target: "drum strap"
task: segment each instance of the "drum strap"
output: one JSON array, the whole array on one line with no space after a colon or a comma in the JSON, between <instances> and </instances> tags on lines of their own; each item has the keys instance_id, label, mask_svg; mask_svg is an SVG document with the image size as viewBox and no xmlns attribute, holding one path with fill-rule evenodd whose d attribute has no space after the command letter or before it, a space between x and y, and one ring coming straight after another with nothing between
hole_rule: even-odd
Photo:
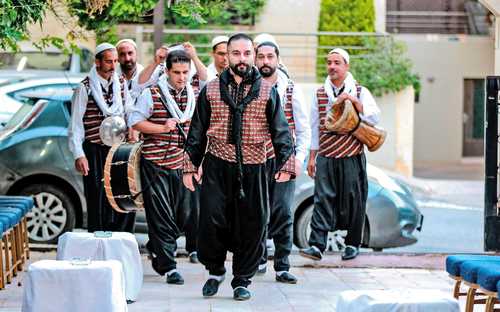
<instances>
[{"instance_id":1,"label":"drum strap","mask_svg":"<svg viewBox=\"0 0 500 312\"><path fill-rule=\"evenodd\" d=\"M149 189L157 179L159 175L157 170L155 177L139 192L133 196L132 197L133 201L145 191ZM168 112L165 95L163 93L161 88L158 88L158 89L160 96L160 100L166 111ZM185 141L187 140L187 136L184 130L181 125L177 123L176 125L179 132L184 140ZM167 150L166 150L163 158L165 159L167 155Z\"/></svg>"},{"instance_id":2,"label":"drum strap","mask_svg":"<svg viewBox=\"0 0 500 312\"><path fill-rule=\"evenodd\" d=\"M160 100L162 104L167 112L169 111L167 107L167 102L166 97L161 88L158 88L158 91L160 95ZM179 132L184 140L185 141L187 140L187 136L184 130L180 124L178 123L177 122L176 126Z\"/></svg>"}]
</instances>

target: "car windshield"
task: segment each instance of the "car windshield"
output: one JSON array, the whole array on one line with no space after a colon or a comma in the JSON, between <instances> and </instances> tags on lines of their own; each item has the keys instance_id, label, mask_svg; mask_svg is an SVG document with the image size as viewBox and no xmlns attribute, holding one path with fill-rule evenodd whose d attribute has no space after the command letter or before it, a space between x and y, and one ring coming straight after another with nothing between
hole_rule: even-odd
<instances>
[{"instance_id":1,"label":"car windshield","mask_svg":"<svg viewBox=\"0 0 500 312\"><path fill-rule=\"evenodd\" d=\"M43 52L38 51L34 52L20 52L16 53L8 52L0 52L0 69L10 69L19 71L26 70L62 70L66 71L69 70L70 62L70 55L57 52Z\"/></svg>"}]
</instances>

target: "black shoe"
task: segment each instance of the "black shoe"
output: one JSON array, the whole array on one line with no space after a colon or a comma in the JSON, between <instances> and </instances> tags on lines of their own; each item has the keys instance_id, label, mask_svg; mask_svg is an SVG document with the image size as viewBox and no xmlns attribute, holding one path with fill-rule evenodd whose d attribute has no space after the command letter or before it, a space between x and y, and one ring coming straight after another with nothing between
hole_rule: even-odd
<instances>
[{"instance_id":1,"label":"black shoe","mask_svg":"<svg viewBox=\"0 0 500 312\"><path fill-rule=\"evenodd\" d=\"M135 302L136 301L132 300L127 299L126 302L127 304L131 304Z\"/></svg>"},{"instance_id":2,"label":"black shoe","mask_svg":"<svg viewBox=\"0 0 500 312\"><path fill-rule=\"evenodd\" d=\"M199 263L199 259L198 258L196 250L195 252L191 252L189 255L189 259L190 263L194 263L195 264Z\"/></svg>"},{"instance_id":3,"label":"black shoe","mask_svg":"<svg viewBox=\"0 0 500 312\"><path fill-rule=\"evenodd\" d=\"M356 258L359 253L359 248L353 246L347 245L341 256L341 259L344 260L350 260Z\"/></svg>"},{"instance_id":4,"label":"black shoe","mask_svg":"<svg viewBox=\"0 0 500 312\"><path fill-rule=\"evenodd\" d=\"M276 274L276 281L279 282L289 284L296 284L298 280L294 275L288 272L284 272L281 274Z\"/></svg>"},{"instance_id":5,"label":"black shoe","mask_svg":"<svg viewBox=\"0 0 500 312\"><path fill-rule=\"evenodd\" d=\"M266 273L267 271L267 264L260 264L256 273L260 275L262 275Z\"/></svg>"},{"instance_id":6,"label":"black shoe","mask_svg":"<svg viewBox=\"0 0 500 312\"><path fill-rule=\"evenodd\" d=\"M305 249L301 249L299 252L300 255L307 258L318 261L322 259L322 254L320 250L316 247L315 246L311 246L311 247Z\"/></svg>"},{"instance_id":7,"label":"black shoe","mask_svg":"<svg viewBox=\"0 0 500 312\"><path fill-rule=\"evenodd\" d=\"M184 284L184 280L182 276L177 272L173 272L173 273L167 275L166 283L171 284L179 285L183 285Z\"/></svg>"},{"instance_id":8,"label":"black shoe","mask_svg":"<svg viewBox=\"0 0 500 312\"><path fill-rule=\"evenodd\" d=\"M233 291L233 298L238 301L243 301L247 300L251 298L251 293L246 287L240 286L238 287L236 287Z\"/></svg>"},{"instance_id":9,"label":"black shoe","mask_svg":"<svg viewBox=\"0 0 500 312\"><path fill-rule=\"evenodd\" d=\"M224 281L219 281L213 278L209 278L204 285L202 289L203 298L204 297L211 297L215 295L218 291L219 285Z\"/></svg>"}]
</instances>

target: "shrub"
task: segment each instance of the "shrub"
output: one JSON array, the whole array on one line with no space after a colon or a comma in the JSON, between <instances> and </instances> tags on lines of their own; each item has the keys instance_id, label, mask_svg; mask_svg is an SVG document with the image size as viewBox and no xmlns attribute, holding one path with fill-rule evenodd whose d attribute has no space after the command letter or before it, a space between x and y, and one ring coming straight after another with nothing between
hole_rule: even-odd
<instances>
[{"instance_id":1,"label":"shrub","mask_svg":"<svg viewBox=\"0 0 500 312\"><path fill-rule=\"evenodd\" d=\"M376 97L389 92L397 92L408 86L413 86L417 94L420 89L419 77L412 72L412 62L404 56L406 48L403 43L397 42L391 37L345 36L319 36L319 45L325 47L317 49L317 78L321 83L326 76L325 56L334 47L343 47L352 55L350 69L358 82L368 88ZM373 0L321 0L319 31L354 32L374 32L375 14Z\"/></svg>"}]
</instances>

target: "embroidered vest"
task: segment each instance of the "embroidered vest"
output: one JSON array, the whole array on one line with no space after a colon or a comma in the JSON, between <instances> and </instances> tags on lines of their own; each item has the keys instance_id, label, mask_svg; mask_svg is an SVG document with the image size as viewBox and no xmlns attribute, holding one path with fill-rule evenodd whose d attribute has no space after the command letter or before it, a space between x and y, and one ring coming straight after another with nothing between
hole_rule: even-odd
<instances>
[{"instance_id":1,"label":"embroidered vest","mask_svg":"<svg viewBox=\"0 0 500 312\"><path fill-rule=\"evenodd\" d=\"M99 129L101 124L105 117L103 113L97 104L90 90L90 81L88 76L82 82L86 88L88 96L87 106L83 117L83 121L85 133L85 140L94 143L99 144L103 144L100 138L99 133ZM113 89L111 84L109 87L109 92L103 89L103 93L104 99L107 105L110 106L113 104ZM124 94L125 80L121 76L119 80L120 85L121 95L124 102Z\"/></svg>"},{"instance_id":2,"label":"embroidered vest","mask_svg":"<svg viewBox=\"0 0 500 312\"><path fill-rule=\"evenodd\" d=\"M183 155L185 140L177 128L167 133L155 134L142 134L144 141L142 151L143 157L161 167L168 169L181 169L183 164ZM166 120L173 117L162 103L158 84L150 87L153 103L152 114L148 120L149 121L156 124L165 124ZM187 105L187 92L185 88L178 97L173 96L182 111L184 111ZM189 129L190 120L182 125L186 136ZM193 87L196 100L199 93L198 87Z\"/></svg>"},{"instance_id":3,"label":"embroidered vest","mask_svg":"<svg viewBox=\"0 0 500 312\"><path fill-rule=\"evenodd\" d=\"M317 102L319 114L319 149L318 153L322 156L332 158L342 158L354 156L363 153L363 149L364 145L352 135L348 134L346 135L336 134L327 130L324 125L326 119L328 102L328 97L323 86L317 90ZM358 97L359 99L360 88L358 85Z\"/></svg>"},{"instance_id":4,"label":"embroidered vest","mask_svg":"<svg viewBox=\"0 0 500 312\"><path fill-rule=\"evenodd\" d=\"M284 98L284 104L281 98L284 111L292 136L293 141L295 144L295 124L293 114L293 95L294 85L293 81L289 79ZM267 159L271 159L275 157L274 148L273 150L272 140L269 138L266 145Z\"/></svg>"},{"instance_id":5,"label":"embroidered vest","mask_svg":"<svg viewBox=\"0 0 500 312\"><path fill-rule=\"evenodd\" d=\"M265 162L266 158L266 144L269 134L269 126L266 114L266 109L272 87L273 86L262 79L259 96L247 105L243 114L242 123L242 152L244 164L261 164ZM208 148L208 152L217 157L230 162L236 162L235 145L229 143L232 126L231 124L232 120L230 108L221 98L219 82L221 82L218 77L207 83L207 99L211 109L210 125L207 134L209 141Z\"/></svg>"}]
</instances>

